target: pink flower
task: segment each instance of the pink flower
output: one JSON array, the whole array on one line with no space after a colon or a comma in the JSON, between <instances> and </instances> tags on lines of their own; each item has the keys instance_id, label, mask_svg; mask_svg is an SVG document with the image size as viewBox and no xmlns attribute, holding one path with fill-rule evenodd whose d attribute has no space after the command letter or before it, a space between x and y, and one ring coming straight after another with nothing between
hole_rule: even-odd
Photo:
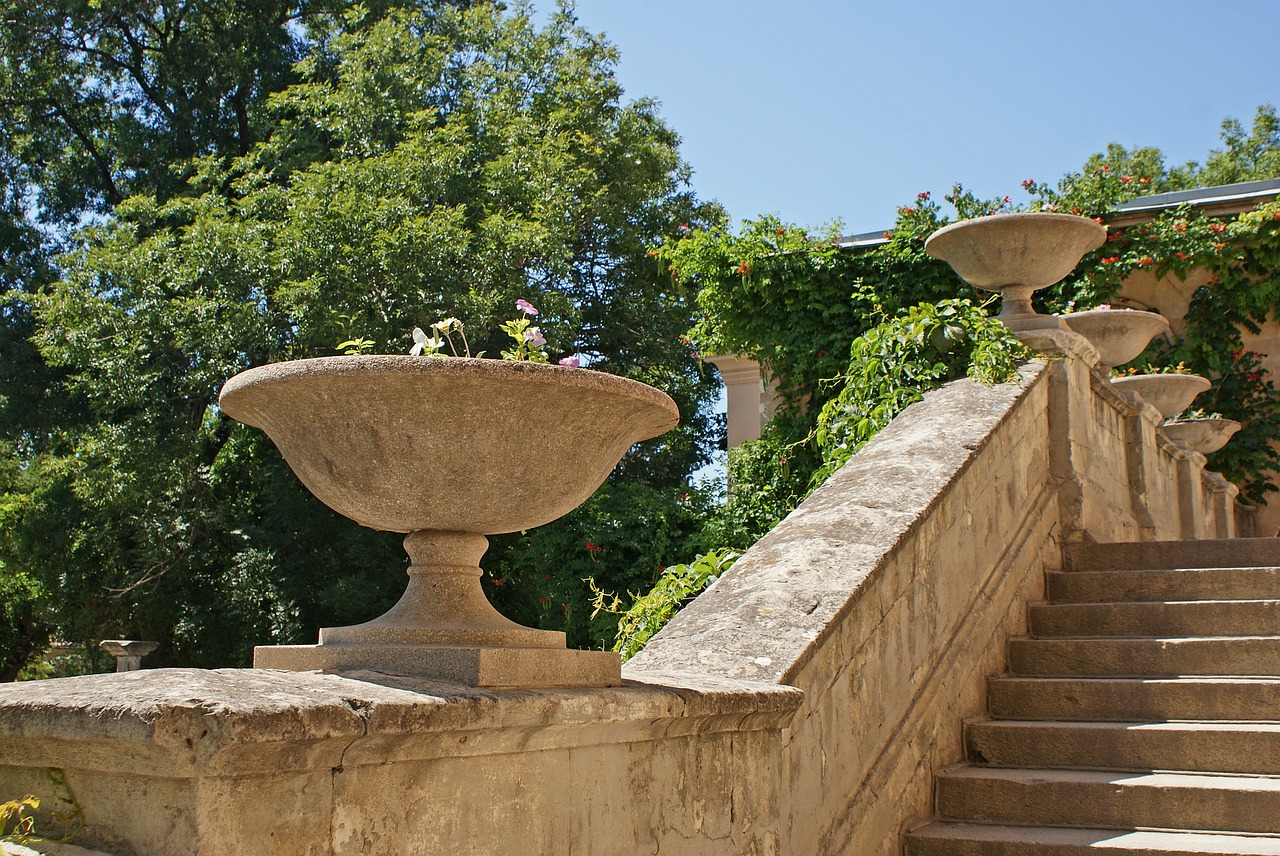
<instances>
[{"instance_id":1,"label":"pink flower","mask_svg":"<svg viewBox=\"0 0 1280 856\"><path fill-rule=\"evenodd\" d=\"M540 331L539 327L532 327L524 332L524 338L532 347L539 348L543 347L547 341Z\"/></svg>"},{"instance_id":2,"label":"pink flower","mask_svg":"<svg viewBox=\"0 0 1280 856\"><path fill-rule=\"evenodd\" d=\"M530 303L523 299L518 299L516 302L516 308L528 315L535 316L539 314L538 310Z\"/></svg>"},{"instance_id":3,"label":"pink flower","mask_svg":"<svg viewBox=\"0 0 1280 856\"><path fill-rule=\"evenodd\" d=\"M1099 310L1110 310L1111 306L1108 304L1102 304L1096 307Z\"/></svg>"},{"instance_id":4,"label":"pink flower","mask_svg":"<svg viewBox=\"0 0 1280 856\"><path fill-rule=\"evenodd\" d=\"M580 368L580 360L575 356L570 356L559 360L559 365L572 368Z\"/></svg>"}]
</instances>

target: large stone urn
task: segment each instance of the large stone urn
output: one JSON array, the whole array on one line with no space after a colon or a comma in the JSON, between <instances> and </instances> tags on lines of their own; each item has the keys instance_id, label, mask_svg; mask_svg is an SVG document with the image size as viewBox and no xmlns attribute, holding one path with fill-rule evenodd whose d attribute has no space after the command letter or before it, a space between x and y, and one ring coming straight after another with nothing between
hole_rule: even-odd
<instances>
[{"instance_id":1,"label":"large stone urn","mask_svg":"<svg viewBox=\"0 0 1280 856\"><path fill-rule=\"evenodd\" d=\"M1016 213L980 217L951 224L933 233L926 242L925 249L931 256L948 262L960 277L977 288L1002 294L1002 307L998 318L1014 332L1068 329L1060 317L1038 314L1030 304L1033 292L1061 281L1074 269L1084 254L1100 246L1106 239L1106 228L1093 220L1079 216L1049 213Z\"/></svg>"},{"instance_id":2,"label":"large stone urn","mask_svg":"<svg viewBox=\"0 0 1280 856\"><path fill-rule=\"evenodd\" d=\"M612 652L567 650L564 633L524 627L506 619L490 606L481 588L479 562L490 535L533 528L561 517L589 498L632 444L664 433L678 422L677 406L666 394L638 382L583 369L509 361L401 356L341 356L271 364L235 375L223 388L218 403L229 416L266 431L304 485L327 506L367 527L407 534L404 543L411 560L407 590L391 611L362 625L321 629L317 646L257 646L254 667L339 672L365 670L440 679L479 687L620 685L620 659Z\"/></svg>"},{"instance_id":3,"label":"large stone urn","mask_svg":"<svg viewBox=\"0 0 1280 856\"><path fill-rule=\"evenodd\" d=\"M1168 320L1158 313L1127 309L1096 309L1064 315L1063 319L1071 330L1084 336L1099 353L1098 369L1104 373L1139 356L1154 337L1168 332L1170 328Z\"/></svg>"}]
</instances>

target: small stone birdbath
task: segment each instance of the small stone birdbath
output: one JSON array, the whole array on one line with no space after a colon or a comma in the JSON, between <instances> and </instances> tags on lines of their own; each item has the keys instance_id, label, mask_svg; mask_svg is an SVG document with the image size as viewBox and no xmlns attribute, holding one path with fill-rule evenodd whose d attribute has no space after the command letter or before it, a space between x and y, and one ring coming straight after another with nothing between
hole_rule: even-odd
<instances>
[{"instance_id":1,"label":"small stone birdbath","mask_svg":"<svg viewBox=\"0 0 1280 856\"><path fill-rule=\"evenodd\" d=\"M1164 424L1163 429L1169 438L1180 445L1205 455L1215 452L1222 448L1241 427L1239 422L1219 417L1204 418L1169 421Z\"/></svg>"},{"instance_id":2,"label":"small stone birdbath","mask_svg":"<svg viewBox=\"0 0 1280 856\"><path fill-rule=\"evenodd\" d=\"M1127 393L1137 393L1144 401L1157 409L1166 420L1186 411L1196 397L1211 387L1210 381L1203 376L1170 372L1161 374L1141 374L1118 377L1111 380L1112 386Z\"/></svg>"},{"instance_id":3,"label":"small stone birdbath","mask_svg":"<svg viewBox=\"0 0 1280 856\"><path fill-rule=\"evenodd\" d=\"M1105 373L1138 357L1154 337L1168 332L1170 328L1168 320L1157 313L1128 309L1109 308L1090 310L1064 315L1063 319L1071 330L1085 337L1099 353L1098 369Z\"/></svg>"},{"instance_id":4,"label":"small stone birdbath","mask_svg":"<svg viewBox=\"0 0 1280 856\"><path fill-rule=\"evenodd\" d=\"M962 279L979 289L1001 293L1002 307L998 318L1014 333L1068 328L1060 317L1038 314L1030 304L1033 292L1061 281L1075 268L1084 254L1100 246L1106 239L1106 228L1095 221L1080 216L1050 213L1017 213L980 217L951 224L933 233L924 244L927 254L949 263Z\"/></svg>"},{"instance_id":5,"label":"small stone birdbath","mask_svg":"<svg viewBox=\"0 0 1280 856\"><path fill-rule=\"evenodd\" d=\"M479 562L490 535L530 529L563 516L590 497L633 443L665 433L679 421L675 403L664 393L638 382L589 370L511 361L407 356L341 356L277 363L248 370L228 380L219 397L220 407L230 416L266 432L304 485L327 506L367 527L403 533L411 561L407 591L387 613L362 625L321 629L318 645L255 647L254 667L335 672L367 670L491 687L620 685L620 661L613 652L567 650L564 633L523 627L501 616L488 602L481 587Z\"/></svg>"}]
</instances>

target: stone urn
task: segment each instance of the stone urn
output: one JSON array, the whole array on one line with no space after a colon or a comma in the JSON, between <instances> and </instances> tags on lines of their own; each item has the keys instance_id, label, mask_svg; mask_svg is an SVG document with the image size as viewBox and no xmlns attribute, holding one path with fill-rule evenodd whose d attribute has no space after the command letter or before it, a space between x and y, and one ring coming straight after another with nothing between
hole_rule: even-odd
<instances>
[{"instance_id":1,"label":"stone urn","mask_svg":"<svg viewBox=\"0 0 1280 856\"><path fill-rule=\"evenodd\" d=\"M1047 213L1017 213L980 217L951 224L933 233L925 243L926 253L948 263L962 279L979 289L1001 293L1002 307L998 318L1014 332L1068 328L1059 317L1040 315L1031 306L1031 297L1034 291L1061 281L1075 268L1084 254L1100 246L1106 239L1106 228L1094 220L1074 215Z\"/></svg>"},{"instance_id":2,"label":"stone urn","mask_svg":"<svg viewBox=\"0 0 1280 856\"><path fill-rule=\"evenodd\" d=\"M1099 371L1108 372L1114 367L1128 362L1140 355L1154 337L1168 332L1170 328L1169 321L1157 313L1128 309L1095 309L1061 316L1069 328L1089 340L1099 354Z\"/></svg>"},{"instance_id":3,"label":"stone urn","mask_svg":"<svg viewBox=\"0 0 1280 856\"><path fill-rule=\"evenodd\" d=\"M1155 407L1166 419L1170 419L1185 411L1197 396L1211 387L1210 380L1201 376L1189 374L1167 373L1163 374L1131 375L1114 378L1110 381L1116 389L1129 393L1136 393L1147 403Z\"/></svg>"},{"instance_id":4,"label":"stone urn","mask_svg":"<svg viewBox=\"0 0 1280 856\"><path fill-rule=\"evenodd\" d=\"M1164 424L1163 429L1170 439L1182 446L1205 455L1215 452L1222 448L1241 427L1239 422L1219 417L1168 421Z\"/></svg>"},{"instance_id":5,"label":"stone urn","mask_svg":"<svg viewBox=\"0 0 1280 856\"><path fill-rule=\"evenodd\" d=\"M613 652L567 650L564 633L523 627L501 616L488 602L481 587L479 562L490 535L534 528L563 516L591 496L632 444L665 433L678 422L678 409L667 395L642 383L589 370L511 361L405 356L338 356L272 364L242 372L226 382L218 401L226 414L266 432L303 484L330 508L366 527L402 533L411 562L406 592L389 612L362 625L321 629L317 646L257 646L254 667L335 672L366 670L492 687L620 685L620 661Z\"/></svg>"}]
</instances>

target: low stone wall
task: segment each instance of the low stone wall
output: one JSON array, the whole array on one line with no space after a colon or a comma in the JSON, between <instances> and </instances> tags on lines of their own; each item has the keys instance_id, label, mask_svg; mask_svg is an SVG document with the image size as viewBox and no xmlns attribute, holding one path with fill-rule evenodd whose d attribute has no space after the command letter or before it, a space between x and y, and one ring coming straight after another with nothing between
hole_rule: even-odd
<instances>
[{"instance_id":1,"label":"low stone wall","mask_svg":"<svg viewBox=\"0 0 1280 856\"><path fill-rule=\"evenodd\" d=\"M0 794L47 793L45 768L61 767L85 811L85 841L117 854L639 854L897 854L901 827L929 813L933 772L960 759L961 720L983 710L986 677L1003 669L1006 637L1024 630L1025 603L1042 597L1043 571L1059 567L1065 541L1231 536L1235 530L1235 491L1161 436L1148 409L1119 395L1089 368L1088 350L1025 365L1021 383L988 387L964 380L934 392L899 418L680 615L624 671L626 687L603 690L484 691L368 673L340 676L253 670L157 670L0 686Z\"/></svg>"}]
</instances>

